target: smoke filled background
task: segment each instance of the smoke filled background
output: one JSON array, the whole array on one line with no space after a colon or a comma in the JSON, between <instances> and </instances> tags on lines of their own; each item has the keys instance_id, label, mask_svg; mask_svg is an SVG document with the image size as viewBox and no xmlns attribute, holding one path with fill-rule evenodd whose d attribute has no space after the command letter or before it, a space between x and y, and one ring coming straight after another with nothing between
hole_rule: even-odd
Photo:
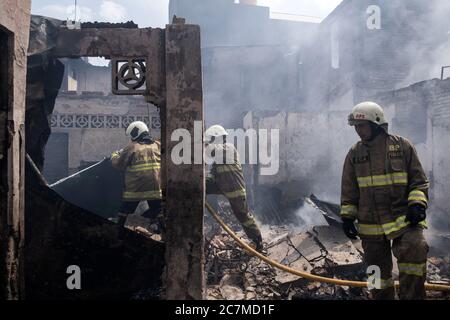
<instances>
[{"instance_id":1,"label":"smoke filled background","mask_svg":"<svg viewBox=\"0 0 450 320\"><path fill-rule=\"evenodd\" d=\"M339 203L342 166L346 153L358 139L353 129L347 125L347 117L353 105L366 100L374 100L384 107L390 123L391 132L405 136L415 144L431 182L431 224L448 227L445 195L450 191L445 183L448 158L441 136L446 136L448 124L435 122L438 112L447 115L450 104L447 80L431 80L441 77L441 67L450 64L449 57L450 3L446 1L401 0L385 1L344 0L321 19L314 20L311 13L301 12L295 18L277 15L260 1L257 6L245 4L232 4L228 1L212 1L210 6L194 1L171 1L169 14L185 17L188 22L201 24L202 32L204 83L204 98L207 126L218 122L228 128L280 129L280 170L275 176L262 176L257 166L247 166L247 182L254 210L264 222L273 223L297 220L299 224L318 223L316 215L304 206L304 197L314 194L322 200ZM381 28L370 29L367 22L374 18ZM375 4L381 9L378 16L368 9ZM300 4L309 1L291 1Z\"/></svg>"},{"instance_id":2,"label":"smoke filled background","mask_svg":"<svg viewBox=\"0 0 450 320\"><path fill-rule=\"evenodd\" d=\"M207 126L218 123L228 128L280 129L280 169L275 176L262 176L258 165L245 165L247 192L256 216L264 223L296 223L300 225L317 224L324 221L317 211L304 204L304 197L314 194L324 201L339 203L341 174L345 155L358 138L353 129L347 125L347 116L354 105L365 100L375 100L385 108L391 132L405 136L414 143L431 182L430 224L444 230L450 230L448 207L450 164L449 158L450 142L450 98L449 69L441 81L441 67L450 64L450 2L446 0L281 0L169 0L134 1L110 0L78 1L76 11L73 1L33 0L33 13L48 15L62 19L77 17L83 21L98 21L121 22L132 20L141 27L164 27L174 15L185 18L187 23L200 24L202 35L202 49L204 104ZM380 28L370 29L367 22L371 19L379 22ZM375 16L368 8L374 5L379 6L381 15ZM102 63L98 60L90 59L91 63Z\"/></svg>"}]
</instances>

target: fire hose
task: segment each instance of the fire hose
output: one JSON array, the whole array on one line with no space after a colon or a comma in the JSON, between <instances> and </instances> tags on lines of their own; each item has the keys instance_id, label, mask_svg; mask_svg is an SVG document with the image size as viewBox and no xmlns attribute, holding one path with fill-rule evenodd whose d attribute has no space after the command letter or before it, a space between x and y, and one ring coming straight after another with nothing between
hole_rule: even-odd
<instances>
[{"instance_id":1,"label":"fire hose","mask_svg":"<svg viewBox=\"0 0 450 320\"><path fill-rule=\"evenodd\" d=\"M231 230L210 205L207 202L205 205L209 212L220 225L238 244L241 247L251 254L257 257L270 265L279 269L309 280L338 285L340 286L359 287L368 287L369 282L344 280L320 276L305 272L300 271L289 267L271 259L260 253L245 243ZM425 285L425 289L429 291L450 291L450 285L431 284L427 283ZM399 288L399 281L395 282L395 286Z\"/></svg>"}]
</instances>

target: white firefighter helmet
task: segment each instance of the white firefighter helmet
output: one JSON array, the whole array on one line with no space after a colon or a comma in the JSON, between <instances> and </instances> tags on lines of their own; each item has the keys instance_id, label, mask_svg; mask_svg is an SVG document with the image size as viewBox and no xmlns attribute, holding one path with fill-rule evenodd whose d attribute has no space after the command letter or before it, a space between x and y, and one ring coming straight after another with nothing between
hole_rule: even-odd
<instances>
[{"instance_id":1,"label":"white firefighter helmet","mask_svg":"<svg viewBox=\"0 0 450 320\"><path fill-rule=\"evenodd\" d=\"M381 106L376 103L367 101L356 105L353 109L351 113L348 118L348 122L350 126L354 126L363 121L369 121L376 124L380 126L384 126L388 124L388 123L384 115L384 112Z\"/></svg>"},{"instance_id":2,"label":"white firefighter helmet","mask_svg":"<svg viewBox=\"0 0 450 320\"><path fill-rule=\"evenodd\" d=\"M145 132L149 132L149 130L147 126L144 122L140 121L134 121L136 122L132 122L127 128L126 131L126 135L131 137L131 140L136 140L141 134Z\"/></svg>"},{"instance_id":3,"label":"white firefighter helmet","mask_svg":"<svg viewBox=\"0 0 450 320\"><path fill-rule=\"evenodd\" d=\"M205 137L206 141L210 141L212 137L214 137L227 136L228 134L226 130L220 125L214 125L210 127L205 131Z\"/></svg>"}]
</instances>

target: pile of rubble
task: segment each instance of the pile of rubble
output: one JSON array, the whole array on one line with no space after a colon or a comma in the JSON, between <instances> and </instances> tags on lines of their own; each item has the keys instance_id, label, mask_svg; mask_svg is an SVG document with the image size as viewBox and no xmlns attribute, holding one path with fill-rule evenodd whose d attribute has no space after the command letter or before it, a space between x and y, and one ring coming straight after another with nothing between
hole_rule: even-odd
<instances>
[{"instance_id":1,"label":"pile of rubble","mask_svg":"<svg viewBox=\"0 0 450 320\"><path fill-rule=\"evenodd\" d=\"M365 288L339 286L310 281L284 271L279 270L252 256L243 249L207 215L205 216L206 238L205 248L206 252L207 299L246 300L287 300L304 299L327 300L369 300L369 291ZM262 231L266 246L266 255L271 259L297 270L307 272L325 277L358 281L366 281L366 276L363 261L363 253L360 241L350 241L337 226L324 225L311 227L303 230L293 226L263 226ZM435 255L429 258L427 282L437 284L450 284L450 253L447 251L440 255ZM241 229L239 224L226 206L219 202L218 210L221 216L231 228L245 241L249 243ZM449 293L441 292L429 292L429 299L450 299ZM398 280L398 270L394 262L393 276Z\"/></svg>"},{"instance_id":2,"label":"pile of rubble","mask_svg":"<svg viewBox=\"0 0 450 320\"><path fill-rule=\"evenodd\" d=\"M229 235L220 232L207 242L206 246L207 295L207 299L258 299L262 300L267 299L328 299L368 299L368 293L366 289L341 287L310 281L277 269L263 262L259 258L251 256L237 245ZM323 233L331 232L331 227L316 227L304 233L294 234L284 227L272 227L263 229L263 235L267 242L267 257L296 269L322 276L356 280L363 280L365 276L360 253L349 241L343 244L336 243L332 246L326 241L333 241L333 239L322 242L320 238ZM241 230L238 234L245 239Z\"/></svg>"},{"instance_id":3,"label":"pile of rubble","mask_svg":"<svg viewBox=\"0 0 450 320\"><path fill-rule=\"evenodd\" d=\"M206 262L205 269L207 277L207 299L245 300L264 299L275 299L281 296L277 289L279 285L275 278L275 270L257 258L252 257L242 249L236 245L233 239L225 234L219 234L206 243Z\"/></svg>"},{"instance_id":4,"label":"pile of rubble","mask_svg":"<svg viewBox=\"0 0 450 320\"><path fill-rule=\"evenodd\" d=\"M450 284L450 234L438 234L434 231L427 239L430 245L430 251L427 266L427 282L435 284L442 284L446 285ZM428 298L433 299L437 299L450 300L450 292L430 292L428 294Z\"/></svg>"},{"instance_id":5,"label":"pile of rubble","mask_svg":"<svg viewBox=\"0 0 450 320\"><path fill-rule=\"evenodd\" d=\"M219 225L209 214L205 212L205 268L207 284L206 298L212 300L294 300L298 299L331 300L369 300L369 291L365 288L346 287L310 281L273 267L246 252ZM343 233L336 219L329 213L326 220L330 225L313 226L301 229L296 226L263 226L261 231L265 242L266 256L273 260L297 270L331 278L359 281L366 281L366 276L363 261L363 253L360 241L350 241ZM428 241L438 246L432 246L428 263L427 282L437 284L450 284L450 236L442 236ZM158 241L162 240L153 223L137 214L129 217L127 226L131 229ZM232 213L227 201L219 199L215 208L230 228L247 243L249 243L239 223ZM428 292L429 299L450 299L450 294L443 292ZM393 277L398 280L398 269L394 262ZM323 210L311 204L315 209ZM143 295L148 298L148 292Z\"/></svg>"},{"instance_id":6,"label":"pile of rubble","mask_svg":"<svg viewBox=\"0 0 450 320\"><path fill-rule=\"evenodd\" d=\"M261 300L270 299L367 299L368 295L367 290L359 288L348 288L308 281L292 274L279 270L248 254L244 249L240 248L234 240L220 228L216 222L207 214L205 218L206 253L207 293L207 299L244 299L248 300L257 299ZM365 276L362 261L361 249L359 243L354 244L350 241L338 230L334 227L326 226L319 226L303 231L291 226L263 226L262 231L266 246L266 253L269 258L295 269L327 277L357 280L363 280ZM244 241L248 242L239 224L225 203L219 200L217 208L221 216L226 222Z\"/></svg>"}]
</instances>

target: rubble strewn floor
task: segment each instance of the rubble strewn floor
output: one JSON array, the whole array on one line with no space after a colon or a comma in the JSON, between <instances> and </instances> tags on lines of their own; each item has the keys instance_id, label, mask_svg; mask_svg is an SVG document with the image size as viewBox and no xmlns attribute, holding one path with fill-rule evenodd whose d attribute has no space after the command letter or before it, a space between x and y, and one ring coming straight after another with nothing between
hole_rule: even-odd
<instances>
[{"instance_id":1,"label":"rubble strewn floor","mask_svg":"<svg viewBox=\"0 0 450 320\"><path fill-rule=\"evenodd\" d=\"M236 242L208 216L205 216L206 238L205 248L206 252L206 260L205 271L207 275L207 299L244 300L292 300L299 299L332 300L369 300L369 291L365 288L342 287L310 281L277 269L250 255L238 246ZM301 271L309 272L317 275L334 278L361 281L365 281L365 270L362 259L362 250L360 241L350 241L343 234L340 229L330 226L316 226L303 230L289 226L264 226L262 229L263 237L267 245L267 254L269 258ZM439 256L429 257L427 282L437 284L450 284L450 253ZM219 204L221 215L235 232L248 243L248 242L235 218ZM429 299L450 299L450 294L442 292L428 292ZM394 269L394 277L398 277Z\"/></svg>"},{"instance_id":2,"label":"rubble strewn floor","mask_svg":"<svg viewBox=\"0 0 450 320\"><path fill-rule=\"evenodd\" d=\"M243 299L250 300L257 299L261 300L272 299L367 299L368 295L366 290L358 288L349 288L341 287L309 281L270 266L256 257L252 257L237 245L229 235L222 232L215 235L206 245L207 299ZM323 276L344 278L355 280L363 280L364 275L360 253L350 242L326 247L320 240L320 232L328 232L327 227L313 228L303 233L293 234L284 227L272 227L263 231L264 238L267 242L267 253L270 258L296 269ZM239 236L244 237L241 231Z\"/></svg>"},{"instance_id":3,"label":"rubble strewn floor","mask_svg":"<svg viewBox=\"0 0 450 320\"><path fill-rule=\"evenodd\" d=\"M368 289L332 285L307 280L273 267L246 252L221 228L209 214L205 212L205 269L207 285L206 298L212 300L290 300L303 299L326 300L366 300L370 298ZM360 241L349 241L338 227L325 225L302 228L295 226L266 226L261 227L268 257L294 269L326 277L359 281L366 281L362 249ZM437 284L450 284L450 254L446 247L440 249L432 247L428 261L427 282ZM128 227L157 241L161 241L160 235L155 232L155 226L138 214L129 216ZM249 242L225 201L219 201L217 209L224 220L244 241ZM450 293L429 291L428 299L450 300ZM448 235L430 242L441 244L449 239ZM398 280L398 271L394 262L393 277ZM145 211L144 207L139 211Z\"/></svg>"}]
</instances>

